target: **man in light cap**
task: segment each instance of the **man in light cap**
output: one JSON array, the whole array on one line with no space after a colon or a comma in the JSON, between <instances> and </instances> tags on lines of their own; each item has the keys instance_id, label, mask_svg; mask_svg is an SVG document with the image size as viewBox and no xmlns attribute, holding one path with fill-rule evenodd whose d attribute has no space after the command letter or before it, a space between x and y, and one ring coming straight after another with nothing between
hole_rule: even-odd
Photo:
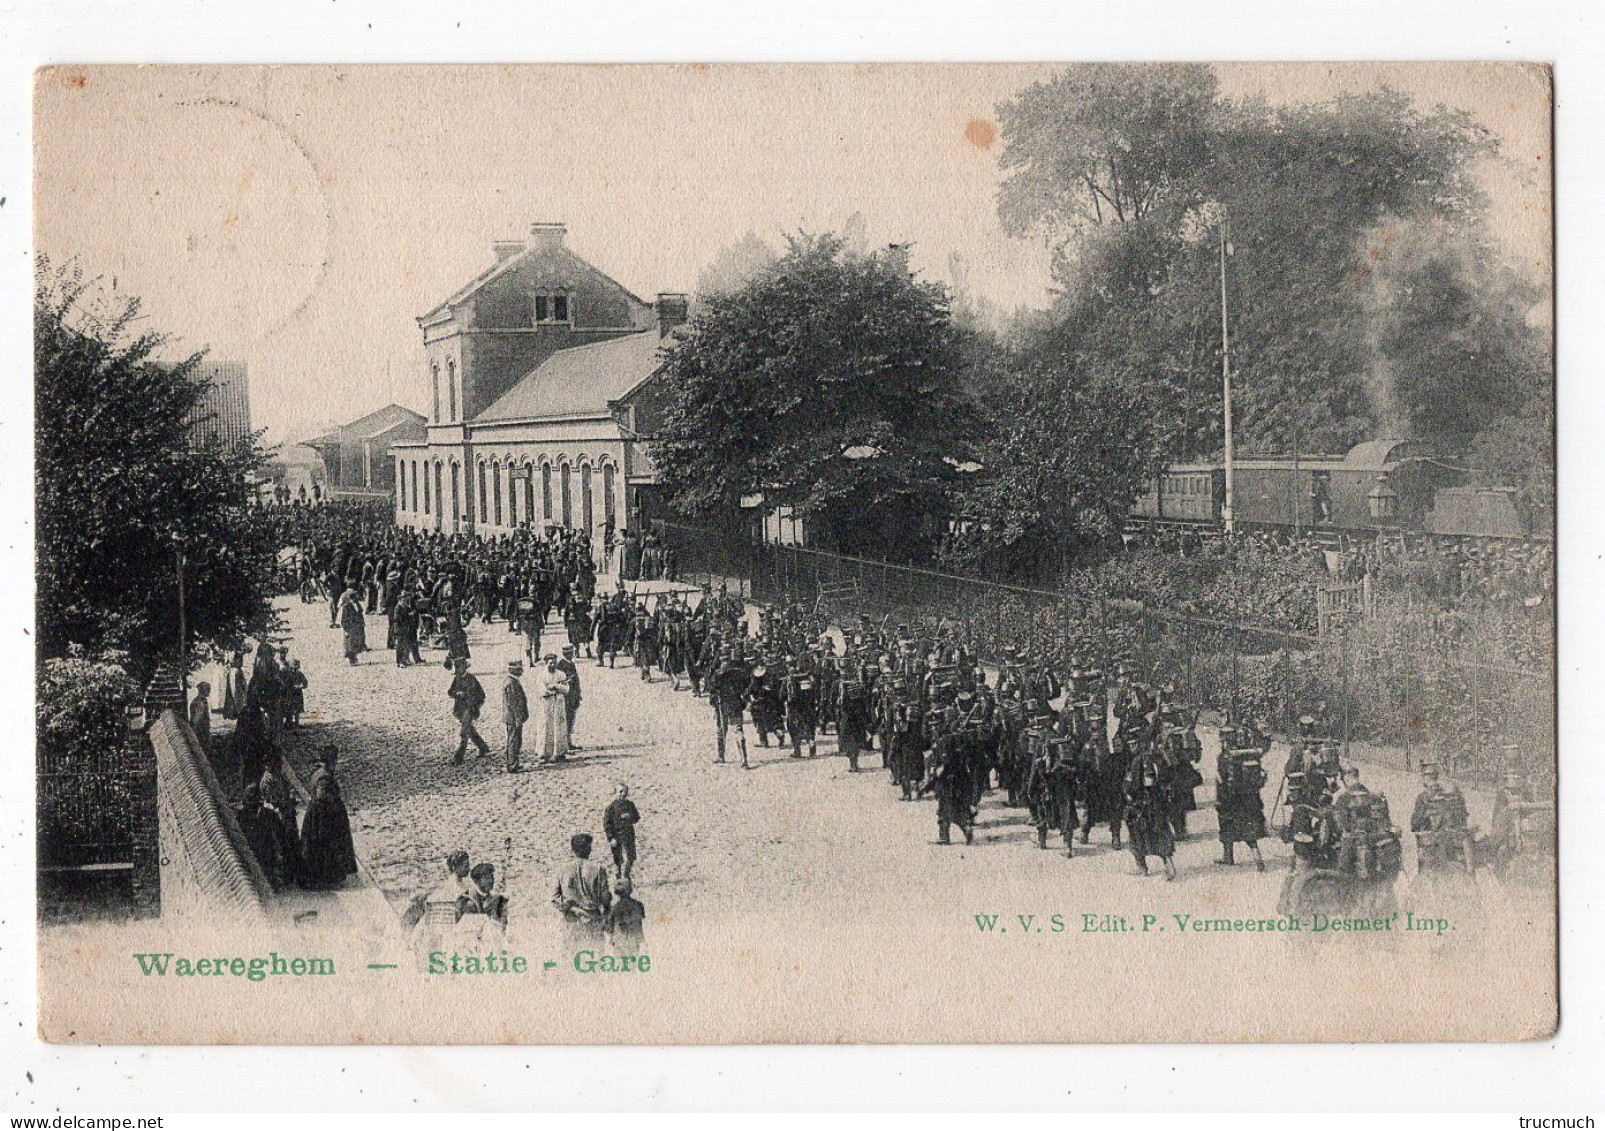
<instances>
[{"instance_id":1,"label":"man in light cap","mask_svg":"<svg viewBox=\"0 0 1605 1131\"><path fill-rule=\"evenodd\" d=\"M575 719L582 700L582 690L579 672L576 663L576 649L573 643L563 645L556 667L567 675L569 684L565 700L566 704L570 751L578 751L584 748L573 741Z\"/></svg>"},{"instance_id":2,"label":"man in light cap","mask_svg":"<svg viewBox=\"0 0 1605 1131\"><path fill-rule=\"evenodd\" d=\"M505 761L507 773L517 773L522 771L521 761L523 729L529 717L527 696L520 680L524 669L521 661L515 660L508 663L507 678L503 690L504 721L506 732Z\"/></svg>"}]
</instances>

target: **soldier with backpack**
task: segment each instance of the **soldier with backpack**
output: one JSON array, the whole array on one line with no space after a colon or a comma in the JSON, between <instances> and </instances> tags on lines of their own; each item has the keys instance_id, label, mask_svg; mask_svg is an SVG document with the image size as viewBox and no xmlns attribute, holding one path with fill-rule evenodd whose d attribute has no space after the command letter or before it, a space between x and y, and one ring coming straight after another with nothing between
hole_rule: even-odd
<instances>
[{"instance_id":1,"label":"soldier with backpack","mask_svg":"<svg viewBox=\"0 0 1605 1131\"><path fill-rule=\"evenodd\" d=\"M1250 725L1235 727L1229 725L1221 729L1221 748L1217 763L1218 784L1216 805L1222 854L1219 864L1234 866L1234 848L1237 843L1247 843L1257 869L1262 872L1266 869L1258 841L1267 835L1262 792L1268 779L1262 761L1269 748L1269 741Z\"/></svg>"}]
</instances>

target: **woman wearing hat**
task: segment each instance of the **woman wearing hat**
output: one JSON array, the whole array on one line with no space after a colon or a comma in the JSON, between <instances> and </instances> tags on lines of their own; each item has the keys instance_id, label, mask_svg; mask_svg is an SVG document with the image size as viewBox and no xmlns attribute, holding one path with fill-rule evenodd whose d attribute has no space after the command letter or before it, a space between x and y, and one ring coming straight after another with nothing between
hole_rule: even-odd
<instances>
[{"instance_id":1,"label":"woman wearing hat","mask_svg":"<svg viewBox=\"0 0 1605 1131\"><path fill-rule=\"evenodd\" d=\"M570 750L567 699L570 683L566 672L559 668L556 654L549 654L544 657L545 669L541 676L542 702L544 723L541 759L543 763L565 761Z\"/></svg>"}]
</instances>

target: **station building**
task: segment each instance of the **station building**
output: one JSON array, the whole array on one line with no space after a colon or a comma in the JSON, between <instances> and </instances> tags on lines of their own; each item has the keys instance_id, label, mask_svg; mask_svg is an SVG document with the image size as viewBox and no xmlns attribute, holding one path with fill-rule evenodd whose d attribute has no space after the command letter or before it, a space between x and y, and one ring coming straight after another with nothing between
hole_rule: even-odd
<instances>
[{"instance_id":1,"label":"station building","mask_svg":"<svg viewBox=\"0 0 1605 1131\"><path fill-rule=\"evenodd\" d=\"M393 444L396 521L416 529L495 536L525 527L556 525L587 530L598 549L627 527L641 529L660 509L658 479L646 447L661 420L660 348L669 334L687 318L687 295L663 292L652 303L640 298L569 249L565 224L537 223L526 240L496 242L491 266L418 320L424 347L423 373L429 409L424 440Z\"/></svg>"}]
</instances>

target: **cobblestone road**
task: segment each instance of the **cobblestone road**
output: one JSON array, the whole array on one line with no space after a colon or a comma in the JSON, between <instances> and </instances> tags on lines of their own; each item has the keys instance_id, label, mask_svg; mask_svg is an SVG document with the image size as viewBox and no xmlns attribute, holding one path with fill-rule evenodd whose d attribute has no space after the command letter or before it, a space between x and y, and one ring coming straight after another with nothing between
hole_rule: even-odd
<instances>
[{"instance_id":1,"label":"cobblestone road","mask_svg":"<svg viewBox=\"0 0 1605 1131\"><path fill-rule=\"evenodd\" d=\"M1200 790L1193 837L1178 848L1178 881L1137 877L1129 854L1109 850L1105 831L1070 861L1059 851L1038 851L1023 810L1005 808L995 792L984 802L974 847L938 846L932 801L902 804L879 768L853 776L827 737L816 760L791 761L784 750L753 748L754 770L714 764L712 709L660 677L646 684L625 660L614 670L581 663L583 698L574 737L585 748L569 763L510 776L502 771L500 690L507 661L521 655L521 641L501 623L471 627L472 665L489 697L481 729L494 750L459 767L448 764L457 739L440 652L426 649L424 666L398 670L389 652L371 650L356 667L346 665L323 605L287 605L293 650L310 678L304 727L289 737L291 759L304 774L319 743L335 741L359 854L377 885L397 908L438 881L447 852L462 847L476 860L511 865L507 887L514 918L550 922L550 881L576 831L591 831L604 855L600 816L618 781L627 781L642 812L637 890L654 924L680 917L794 912L802 904L830 917L895 915L904 907L1037 906L1046 895L1071 906L1095 907L1102 900L1165 912L1178 902L1245 914L1269 914L1288 858L1281 842L1263 841L1270 871L1218 867L1210 784ZM1409 779L1375 770L1367 779L1390 794L1397 820L1414 794ZM369 642L384 642L385 619L369 617ZM540 738L536 719L526 729L525 765ZM544 641L555 652L563 633L554 619ZM1205 776L1213 777L1213 736L1206 734ZM1272 783L1279 779L1280 748L1272 759Z\"/></svg>"}]
</instances>

